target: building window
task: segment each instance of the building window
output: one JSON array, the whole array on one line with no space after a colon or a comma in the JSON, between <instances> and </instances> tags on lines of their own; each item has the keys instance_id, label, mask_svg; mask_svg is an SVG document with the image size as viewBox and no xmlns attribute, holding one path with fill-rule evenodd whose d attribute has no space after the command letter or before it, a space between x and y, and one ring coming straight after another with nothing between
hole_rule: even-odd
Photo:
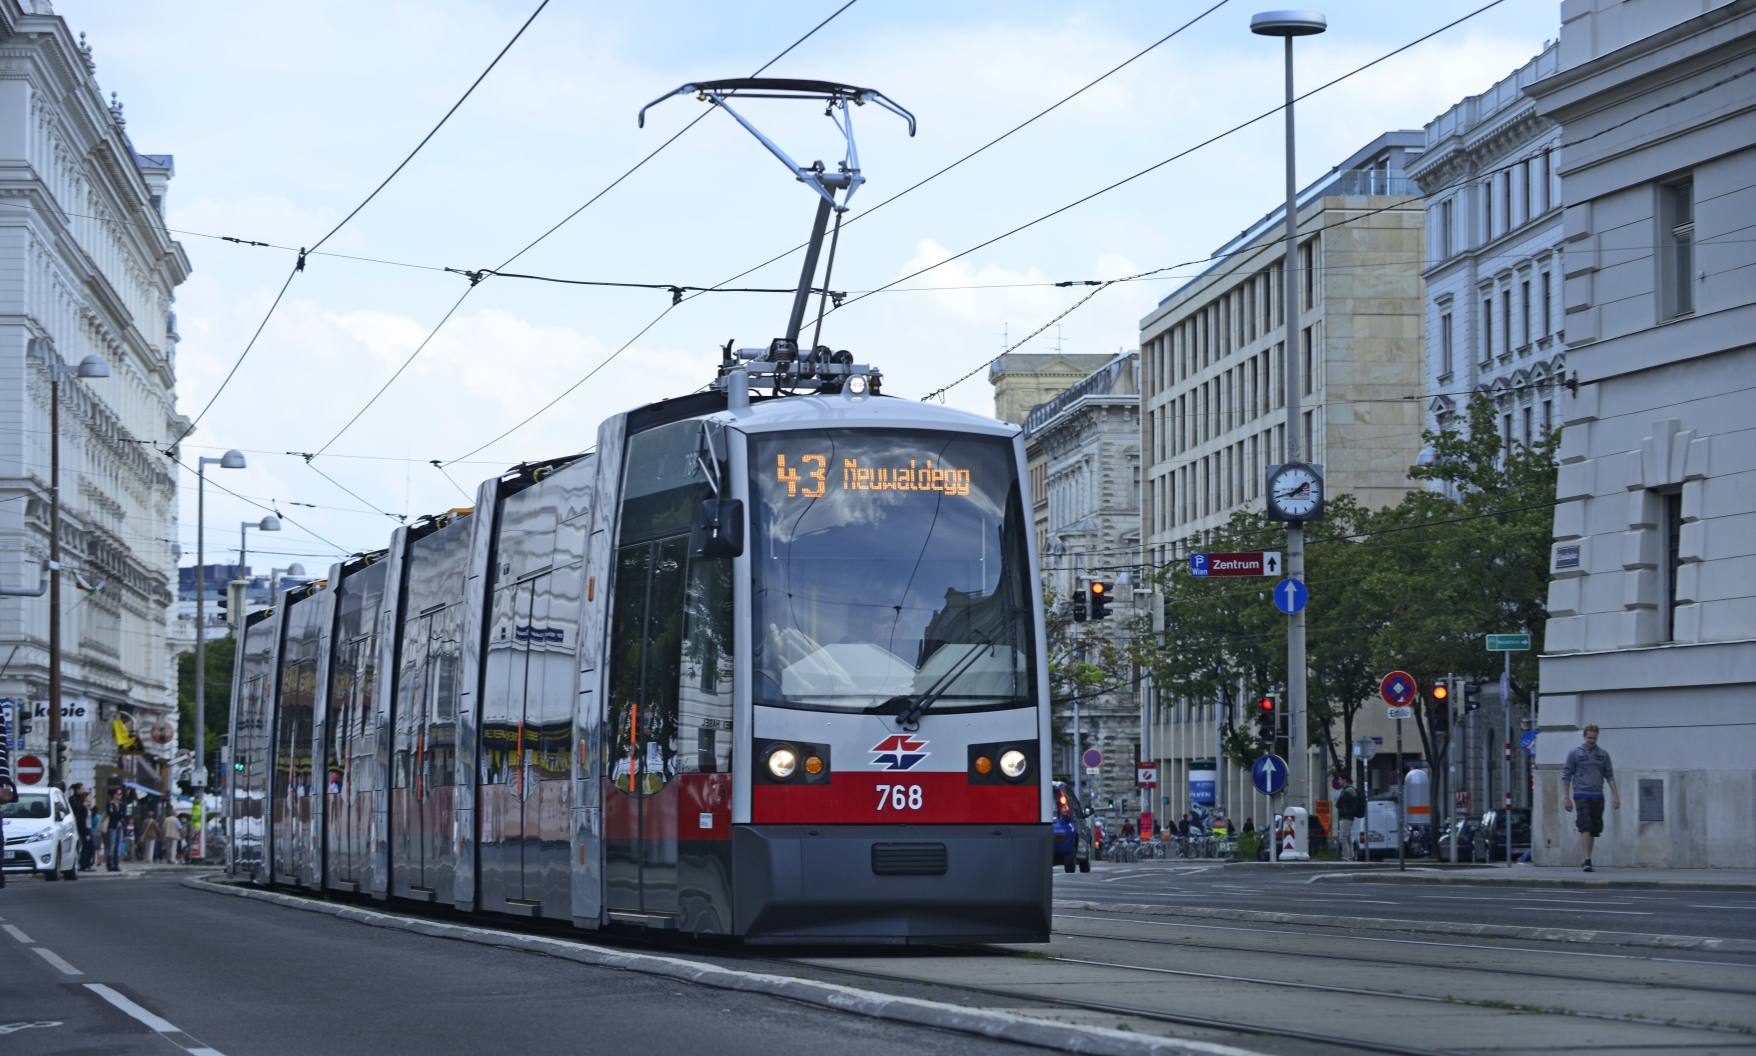
<instances>
[{"instance_id":1,"label":"building window","mask_svg":"<svg viewBox=\"0 0 1756 1056\"><path fill-rule=\"evenodd\" d=\"M1521 281L1521 313L1522 343L1527 348L1532 342L1531 295L1531 285L1529 280Z\"/></svg>"},{"instance_id":2,"label":"building window","mask_svg":"<svg viewBox=\"0 0 1756 1056\"><path fill-rule=\"evenodd\" d=\"M1539 212L1547 212L1552 204L1550 198L1551 174L1551 153L1545 150L1536 160L1538 169L1536 178L1532 181L1540 195L1541 205Z\"/></svg>"},{"instance_id":3,"label":"building window","mask_svg":"<svg viewBox=\"0 0 1756 1056\"><path fill-rule=\"evenodd\" d=\"M1510 457L1513 440L1513 416L1509 413L1503 416L1502 429L1502 458L1505 459Z\"/></svg>"},{"instance_id":4,"label":"building window","mask_svg":"<svg viewBox=\"0 0 1756 1056\"><path fill-rule=\"evenodd\" d=\"M1438 250L1441 260L1448 260L1453 254L1453 199L1448 199L1441 203L1438 212Z\"/></svg>"},{"instance_id":5,"label":"building window","mask_svg":"<svg viewBox=\"0 0 1756 1056\"><path fill-rule=\"evenodd\" d=\"M1286 396L1285 375L1285 347L1284 342L1275 344L1273 356L1273 372L1271 382L1271 387L1273 394L1273 407L1278 408L1284 406Z\"/></svg>"},{"instance_id":6,"label":"building window","mask_svg":"<svg viewBox=\"0 0 1756 1056\"><path fill-rule=\"evenodd\" d=\"M1305 411L1302 415L1302 440L1303 444L1302 459L1306 461L1314 461L1316 457L1313 441L1313 411Z\"/></svg>"},{"instance_id":7,"label":"building window","mask_svg":"<svg viewBox=\"0 0 1756 1056\"><path fill-rule=\"evenodd\" d=\"M1682 524L1681 510L1682 498L1680 492L1671 492L1662 495L1664 534L1662 542L1665 549L1663 625L1661 640L1675 641L1675 625L1674 620L1677 601L1677 574L1680 567L1680 535Z\"/></svg>"},{"instance_id":8,"label":"building window","mask_svg":"<svg viewBox=\"0 0 1756 1056\"><path fill-rule=\"evenodd\" d=\"M1512 293L1510 289L1502 290L1501 319L1502 335L1501 352L1502 356L1509 353L1513 350L1512 339L1513 335L1512 322Z\"/></svg>"},{"instance_id":9,"label":"building window","mask_svg":"<svg viewBox=\"0 0 1756 1056\"><path fill-rule=\"evenodd\" d=\"M1664 218L1666 279L1664 283L1669 318L1693 313L1694 248L1693 181L1686 180L1664 187Z\"/></svg>"},{"instance_id":10,"label":"building window","mask_svg":"<svg viewBox=\"0 0 1756 1056\"><path fill-rule=\"evenodd\" d=\"M1541 312L1542 329L1541 336L1548 337L1552 332L1552 286L1551 273L1546 271L1541 274L1540 290L1542 303Z\"/></svg>"},{"instance_id":11,"label":"building window","mask_svg":"<svg viewBox=\"0 0 1756 1056\"><path fill-rule=\"evenodd\" d=\"M1482 321L1481 326L1482 348L1482 357L1481 361L1484 366L1492 362L1493 356L1493 304L1492 297L1482 299Z\"/></svg>"},{"instance_id":12,"label":"building window","mask_svg":"<svg viewBox=\"0 0 1756 1056\"><path fill-rule=\"evenodd\" d=\"M1440 340L1441 376L1448 376L1452 374L1454 369L1454 353L1452 328L1453 318L1451 313L1445 313L1440 316Z\"/></svg>"},{"instance_id":13,"label":"building window","mask_svg":"<svg viewBox=\"0 0 1756 1056\"><path fill-rule=\"evenodd\" d=\"M1141 501L1141 469L1138 465L1132 469L1132 508L1138 510L1142 508Z\"/></svg>"},{"instance_id":14,"label":"building window","mask_svg":"<svg viewBox=\"0 0 1756 1056\"><path fill-rule=\"evenodd\" d=\"M1276 326L1285 325L1285 298L1286 266L1287 262L1284 258L1276 263L1270 275L1273 290L1271 298Z\"/></svg>"},{"instance_id":15,"label":"building window","mask_svg":"<svg viewBox=\"0 0 1756 1056\"><path fill-rule=\"evenodd\" d=\"M1253 278L1243 286L1243 306L1240 313L1246 321L1246 341L1253 341L1256 337L1256 324L1255 301L1257 286L1256 282Z\"/></svg>"},{"instance_id":16,"label":"building window","mask_svg":"<svg viewBox=\"0 0 1756 1056\"><path fill-rule=\"evenodd\" d=\"M1542 403L1542 413L1541 424L1544 431L1547 432L1553 428L1553 400L1544 400Z\"/></svg>"},{"instance_id":17,"label":"building window","mask_svg":"<svg viewBox=\"0 0 1756 1056\"><path fill-rule=\"evenodd\" d=\"M1533 430L1534 408L1526 406L1522 410L1522 441L1525 447L1531 447L1533 440Z\"/></svg>"},{"instance_id":18,"label":"building window","mask_svg":"<svg viewBox=\"0 0 1756 1056\"><path fill-rule=\"evenodd\" d=\"M1301 390L1304 395L1312 395L1313 389L1313 327L1305 327L1301 333L1301 357L1300 368L1301 372L1300 385Z\"/></svg>"},{"instance_id":19,"label":"building window","mask_svg":"<svg viewBox=\"0 0 1756 1056\"><path fill-rule=\"evenodd\" d=\"M1521 221L1527 223L1535 211L1533 205L1532 194L1531 163L1526 162L1518 165L1516 171L1520 181L1522 199L1520 213Z\"/></svg>"},{"instance_id":20,"label":"building window","mask_svg":"<svg viewBox=\"0 0 1756 1056\"><path fill-rule=\"evenodd\" d=\"M1260 458L1259 436L1251 436L1248 441L1248 456L1246 464L1246 472L1248 480L1248 499L1257 499L1259 492L1259 484L1262 466Z\"/></svg>"},{"instance_id":21,"label":"building window","mask_svg":"<svg viewBox=\"0 0 1756 1056\"><path fill-rule=\"evenodd\" d=\"M1305 243L1301 250L1302 255L1300 264L1303 274L1303 310L1309 310L1315 306L1315 285L1314 280L1316 239Z\"/></svg>"}]
</instances>

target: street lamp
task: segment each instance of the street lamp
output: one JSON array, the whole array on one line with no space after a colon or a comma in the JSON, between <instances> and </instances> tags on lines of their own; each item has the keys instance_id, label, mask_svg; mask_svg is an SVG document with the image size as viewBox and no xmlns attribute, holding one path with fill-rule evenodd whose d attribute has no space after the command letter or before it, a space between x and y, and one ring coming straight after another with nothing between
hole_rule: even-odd
<instances>
[{"instance_id":1,"label":"street lamp","mask_svg":"<svg viewBox=\"0 0 1756 1056\"><path fill-rule=\"evenodd\" d=\"M83 379L110 377L107 361L96 355L87 355L76 367L55 363L50 355L54 350L53 339L43 339L45 343L45 358L49 360L51 371L51 452L49 589L50 605L49 648L50 653L48 719L49 756L48 783L53 785L65 779L64 762L61 746L62 729L61 716L61 624L59 528L60 524L59 382L64 375L73 375Z\"/></svg>"},{"instance_id":2,"label":"street lamp","mask_svg":"<svg viewBox=\"0 0 1756 1056\"><path fill-rule=\"evenodd\" d=\"M245 457L239 450L229 450L220 458L198 457L197 573L196 578L197 589L194 721L195 761L191 777L192 791L199 796L206 786L204 713L205 709L205 588L204 507L205 467L211 463L223 469L244 469L247 465Z\"/></svg>"},{"instance_id":3,"label":"street lamp","mask_svg":"<svg viewBox=\"0 0 1756 1056\"><path fill-rule=\"evenodd\" d=\"M1300 361L1296 344L1299 318L1297 255L1293 41L1295 37L1319 34L1327 30L1326 16L1314 11L1281 10L1258 13L1251 18L1251 31L1258 35L1284 37L1285 71L1285 256L1283 272L1285 327L1284 350L1286 397L1285 462L1296 463L1304 459L1300 410ZM1289 799L1298 797L1302 788L1308 811L1314 794L1305 747L1307 688L1305 621L1302 609L1288 616L1288 669L1286 701L1289 725ZM1303 522L1289 521L1285 570L1289 579L1304 579Z\"/></svg>"},{"instance_id":4,"label":"street lamp","mask_svg":"<svg viewBox=\"0 0 1756 1056\"><path fill-rule=\"evenodd\" d=\"M306 570L302 563L294 562L285 568L271 568L270 593L270 606L274 604L278 594L278 584L283 573L290 578L301 578L306 576Z\"/></svg>"},{"instance_id":5,"label":"street lamp","mask_svg":"<svg viewBox=\"0 0 1756 1056\"><path fill-rule=\"evenodd\" d=\"M247 531L253 527L260 531L267 531L277 532L282 530L280 519L274 514L265 515L258 523L241 522L240 531L240 547L236 583L245 583L244 592L247 596L248 577L246 572L247 554ZM236 612L228 611L228 620L235 629L243 627L244 607L244 599L239 599Z\"/></svg>"}]
</instances>

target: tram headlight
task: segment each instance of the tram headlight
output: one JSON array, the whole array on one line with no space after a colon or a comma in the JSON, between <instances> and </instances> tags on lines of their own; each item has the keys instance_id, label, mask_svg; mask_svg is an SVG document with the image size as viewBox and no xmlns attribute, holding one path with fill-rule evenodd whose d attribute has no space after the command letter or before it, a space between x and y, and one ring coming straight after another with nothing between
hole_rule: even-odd
<instances>
[{"instance_id":1,"label":"tram headlight","mask_svg":"<svg viewBox=\"0 0 1756 1056\"><path fill-rule=\"evenodd\" d=\"M1016 749L1009 749L1001 754L999 763L1002 773L1007 777L1015 780L1023 776L1028 766L1028 758L1023 752Z\"/></svg>"},{"instance_id":2,"label":"tram headlight","mask_svg":"<svg viewBox=\"0 0 1756 1056\"><path fill-rule=\"evenodd\" d=\"M772 776L778 780L786 780L792 777L798 766L798 760L796 754L790 747L777 747L769 753L766 764Z\"/></svg>"}]
</instances>

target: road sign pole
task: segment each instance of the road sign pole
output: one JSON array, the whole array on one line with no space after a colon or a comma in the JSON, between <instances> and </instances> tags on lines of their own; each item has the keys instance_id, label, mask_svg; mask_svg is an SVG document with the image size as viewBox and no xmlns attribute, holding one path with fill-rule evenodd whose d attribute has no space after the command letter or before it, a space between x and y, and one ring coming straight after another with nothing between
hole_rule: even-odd
<instances>
[{"instance_id":1,"label":"road sign pole","mask_svg":"<svg viewBox=\"0 0 1756 1056\"><path fill-rule=\"evenodd\" d=\"M1511 785L1511 748L1510 699L1510 662L1511 650L1503 652L1504 668L1501 689L1505 734L1503 798L1503 809L1506 821L1506 859L1509 870L1513 866L1512 847L1512 820L1510 812L1512 804Z\"/></svg>"},{"instance_id":2,"label":"road sign pole","mask_svg":"<svg viewBox=\"0 0 1756 1056\"><path fill-rule=\"evenodd\" d=\"M1073 768L1074 799L1081 811L1085 806L1081 778L1083 765L1080 730L1080 718L1079 697L1076 692L1073 701Z\"/></svg>"},{"instance_id":3,"label":"road sign pole","mask_svg":"<svg viewBox=\"0 0 1756 1056\"><path fill-rule=\"evenodd\" d=\"M1396 721L1398 794L1397 799L1397 834L1399 871L1406 871L1406 849L1405 828L1406 806L1406 776L1403 772L1403 723L1399 717Z\"/></svg>"}]
</instances>

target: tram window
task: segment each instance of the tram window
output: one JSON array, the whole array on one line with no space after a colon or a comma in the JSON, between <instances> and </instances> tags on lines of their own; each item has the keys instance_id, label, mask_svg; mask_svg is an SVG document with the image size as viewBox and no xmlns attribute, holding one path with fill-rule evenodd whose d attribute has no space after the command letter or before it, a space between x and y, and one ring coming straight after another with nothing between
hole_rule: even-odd
<instances>
[{"instance_id":1,"label":"tram window","mask_svg":"<svg viewBox=\"0 0 1756 1056\"><path fill-rule=\"evenodd\" d=\"M936 431L819 430L754 436L751 445L754 700L767 705L874 712L899 709L910 696L934 689L941 693L936 711L1032 706L1035 680L1026 528L1011 439Z\"/></svg>"}]
</instances>

